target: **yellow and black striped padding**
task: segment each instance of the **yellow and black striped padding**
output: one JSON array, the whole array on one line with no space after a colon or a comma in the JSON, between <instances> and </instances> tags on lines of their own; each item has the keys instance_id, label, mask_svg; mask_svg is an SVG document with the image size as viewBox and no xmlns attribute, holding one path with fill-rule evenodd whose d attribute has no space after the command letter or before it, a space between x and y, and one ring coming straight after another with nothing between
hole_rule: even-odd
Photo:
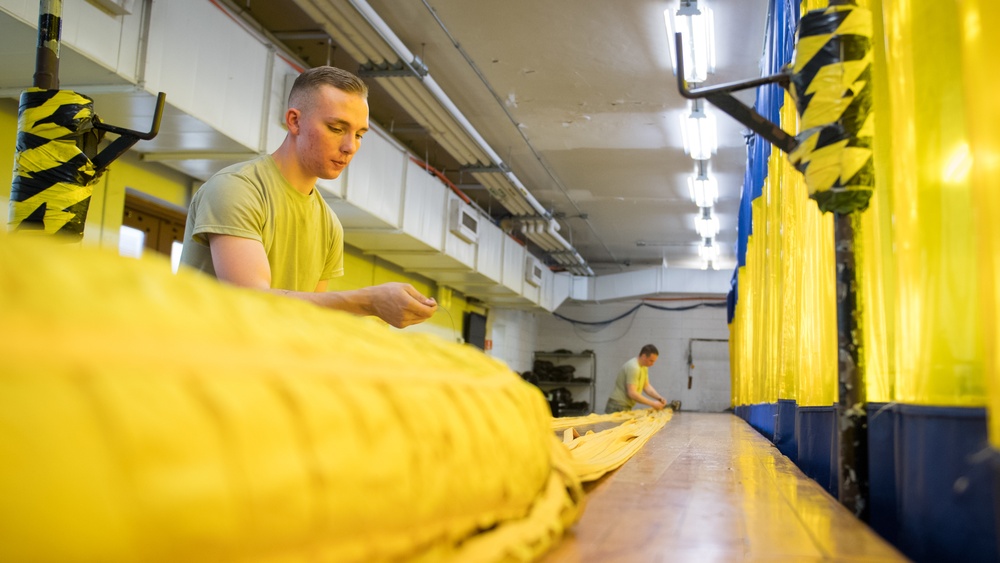
<instances>
[{"instance_id":1,"label":"yellow and black striped padding","mask_svg":"<svg viewBox=\"0 0 1000 563\"><path fill-rule=\"evenodd\" d=\"M798 146L789 156L793 165L804 174L809 193L822 211L848 213L867 208L874 186L874 169L872 145L874 126L872 107L872 17L868 10L852 5L832 5L824 9L809 11L800 22L789 90L800 116L800 132L797 136Z\"/></svg>"},{"instance_id":2,"label":"yellow and black striped padding","mask_svg":"<svg viewBox=\"0 0 1000 563\"><path fill-rule=\"evenodd\" d=\"M95 167L82 147L96 146L100 133L94 127L93 100L81 94L66 90L47 90L34 88L21 93L18 117L18 130L8 226L11 231L32 231L81 237L92 192L92 184L96 176Z\"/></svg>"}]
</instances>

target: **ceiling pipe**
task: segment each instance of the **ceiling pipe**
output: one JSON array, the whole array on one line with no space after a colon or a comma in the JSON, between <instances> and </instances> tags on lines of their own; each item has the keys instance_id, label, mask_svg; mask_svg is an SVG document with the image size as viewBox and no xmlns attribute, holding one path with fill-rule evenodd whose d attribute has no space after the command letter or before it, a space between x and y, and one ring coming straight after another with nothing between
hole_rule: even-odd
<instances>
[{"instance_id":1,"label":"ceiling pipe","mask_svg":"<svg viewBox=\"0 0 1000 563\"><path fill-rule=\"evenodd\" d=\"M488 163L490 158L477 143L470 142L469 137L458 126L448 113L422 88L411 78L396 78L390 79L398 83L401 92L408 93L422 102L427 108L427 113L424 117L432 116L440 126L442 131L454 136L456 143L460 144L468 154L472 155L470 164Z\"/></svg>"},{"instance_id":2,"label":"ceiling pipe","mask_svg":"<svg viewBox=\"0 0 1000 563\"><path fill-rule=\"evenodd\" d=\"M448 134L447 129L428 109L425 101L415 97L403 90L405 82L382 78L375 79L409 114L413 116L416 121L428 131L432 138L440 144L442 148L450 154L462 165L470 165L478 162L476 156L454 135Z\"/></svg>"},{"instance_id":3,"label":"ceiling pipe","mask_svg":"<svg viewBox=\"0 0 1000 563\"><path fill-rule=\"evenodd\" d=\"M429 74L422 78L422 83L440 104L489 157L494 164L502 165L503 161L500 157L481 136ZM390 47L400 59L407 61L414 61L414 56L409 50L367 2L360 0L347 0ZM516 176L506 171L504 175L526 201L539 215L548 217L550 214L528 191Z\"/></svg>"}]
</instances>

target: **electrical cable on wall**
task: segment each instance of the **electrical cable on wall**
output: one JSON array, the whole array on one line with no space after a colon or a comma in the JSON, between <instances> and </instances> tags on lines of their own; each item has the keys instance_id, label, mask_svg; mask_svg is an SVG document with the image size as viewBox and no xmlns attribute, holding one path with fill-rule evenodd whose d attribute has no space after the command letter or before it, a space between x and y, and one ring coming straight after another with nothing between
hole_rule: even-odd
<instances>
[{"instance_id":1,"label":"electrical cable on wall","mask_svg":"<svg viewBox=\"0 0 1000 563\"><path fill-rule=\"evenodd\" d=\"M556 317L575 325L594 326L607 326L632 314L643 307L649 307L657 310L668 311L686 311L704 307L717 308L724 308L727 306L725 302L715 303L702 302L693 305L677 307L669 307L654 305L644 302L638 304L628 311L614 318L602 321L583 321L572 319L556 313L551 313Z\"/></svg>"}]
</instances>

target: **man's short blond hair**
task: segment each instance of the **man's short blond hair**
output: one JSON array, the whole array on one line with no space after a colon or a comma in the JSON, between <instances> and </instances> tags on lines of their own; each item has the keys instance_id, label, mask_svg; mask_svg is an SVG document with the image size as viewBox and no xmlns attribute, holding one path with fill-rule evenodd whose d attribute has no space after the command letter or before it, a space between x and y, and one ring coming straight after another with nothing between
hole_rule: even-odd
<instances>
[{"instance_id":1,"label":"man's short blond hair","mask_svg":"<svg viewBox=\"0 0 1000 563\"><path fill-rule=\"evenodd\" d=\"M331 66L319 66L307 70L300 74L295 80L289 94L288 107L299 107L306 102L310 95L324 85L328 85L350 94L354 94L366 99L368 95L368 86L357 76L345 70Z\"/></svg>"}]
</instances>

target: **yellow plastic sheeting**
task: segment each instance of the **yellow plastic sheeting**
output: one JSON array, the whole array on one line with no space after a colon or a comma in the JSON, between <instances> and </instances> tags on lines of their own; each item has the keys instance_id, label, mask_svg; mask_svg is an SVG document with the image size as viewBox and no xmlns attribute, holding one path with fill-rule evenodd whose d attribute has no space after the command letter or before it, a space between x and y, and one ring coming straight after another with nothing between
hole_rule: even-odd
<instances>
[{"instance_id":1,"label":"yellow plastic sheeting","mask_svg":"<svg viewBox=\"0 0 1000 563\"><path fill-rule=\"evenodd\" d=\"M808 197L802 176L777 149L773 149L762 195L752 203L754 231L748 241L747 266L739 271L739 298L731 330L731 370L733 374L733 404L738 405L774 402L778 399L793 399L803 406L828 406L837 401L837 348L834 246L832 216L823 214ZM795 131L797 118L794 106L787 95L781 112L782 128Z\"/></svg>"},{"instance_id":2,"label":"yellow plastic sheeting","mask_svg":"<svg viewBox=\"0 0 1000 563\"><path fill-rule=\"evenodd\" d=\"M170 274L164 264L126 259L94 250L55 245L48 239L0 236L0 459L0 561L228 561L529 560L547 549L579 515L582 493L564 445L552 434L550 413L541 393L503 365L475 350L426 335L392 332L376 323L280 297L224 286L197 273Z\"/></svg>"},{"instance_id":3,"label":"yellow plastic sheeting","mask_svg":"<svg viewBox=\"0 0 1000 563\"><path fill-rule=\"evenodd\" d=\"M8 229L14 231L38 231L47 234L59 233L78 237L82 236L96 171L92 163L78 146L87 145L96 146L100 136L93 127L93 101L86 96L67 90L46 90L33 88L22 93L19 106L18 132L9 214ZM88 136L93 138L88 141L82 140Z\"/></svg>"},{"instance_id":4,"label":"yellow plastic sheeting","mask_svg":"<svg viewBox=\"0 0 1000 563\"><path fill-rule=\"evenodd\" d=\"M801 131L797 136L798 145L789 156L793 164L804 174L809 193L821 210L847 213L866 208L874 186L874 170L871 140L874 130L874 118L870 110L872 93L871 13L865 8L846 5L831 5L820 10L812 10L804 15L799 23L795 55L792 65L789 90L801 116Z\"/></svg>"},{"instance_id":5,"label":"yellow plastic sheeting","mask_svg":"<svg viewBox=\"0 0 1000 563\"><path fill-rule=\"evenodd\" d=\"M896 268L896 313L899 317L896 347L897 384L896 401L928 405L976 407L986 405L981 319L983 313L978 292L977 238L974 229L971 177L973 152L967 135L965 101L969 87L962 69L960 13L953 4L915 0L882 0L882 7L890 114L878 116L885 121L890 136L882 134L878 142L891 142L893 233ZM995 94L981 90L975 94L991 98L981 104L994 103ZM974 72L990 72L992 62ZM996 122L984 122L983 127L996 127ZM972 115L978 121L983 115Z\"/></svg>"},{"instance_id":6,"label":"yellow plastic sheeting","mask_svg":"<svg viewBox=\"0 0 1000 563\"><path fill-rule=\"evenodd\" d=\"M994 0L964 0L958 3L959 9L958 19L961 24L962 66L962 86L967 127L973 161L971 185L975 219L979 281L985 350L984 362L988 395L990 440L994 447L1000 447L1000 124L1000 109L996 102L996 94L1000 89L1000 76L994 70L996 57L1000 51L1000 5Z\"/></svg>"},{"instance_id":7,"label":"yellow plastic sheeting","mask_svg":"<svg viewBox=\"0 0 1000 563\"><path fill-rule=\"evenodd\" d=\"M893 132L890 120L882 118L875 121L876 132L873 139L874 161L877 187L870 202L870 207L861 214L861 238L855 241L855 247L861 251L856 255L858 269L862 272L862 286L858 294L864 303L864 314L862 318L864 372L866 384L866 397L869 402L891 402L896 400L896 371L897 295L895 287L896 271L892 232L893 217L892 162ZM890 116L894 102L889 96L885 41L875 40L873 44L873 112L877 115ZM880 4L872 5L874 38L885 37Z\"/></svg>"}]
</instances>

